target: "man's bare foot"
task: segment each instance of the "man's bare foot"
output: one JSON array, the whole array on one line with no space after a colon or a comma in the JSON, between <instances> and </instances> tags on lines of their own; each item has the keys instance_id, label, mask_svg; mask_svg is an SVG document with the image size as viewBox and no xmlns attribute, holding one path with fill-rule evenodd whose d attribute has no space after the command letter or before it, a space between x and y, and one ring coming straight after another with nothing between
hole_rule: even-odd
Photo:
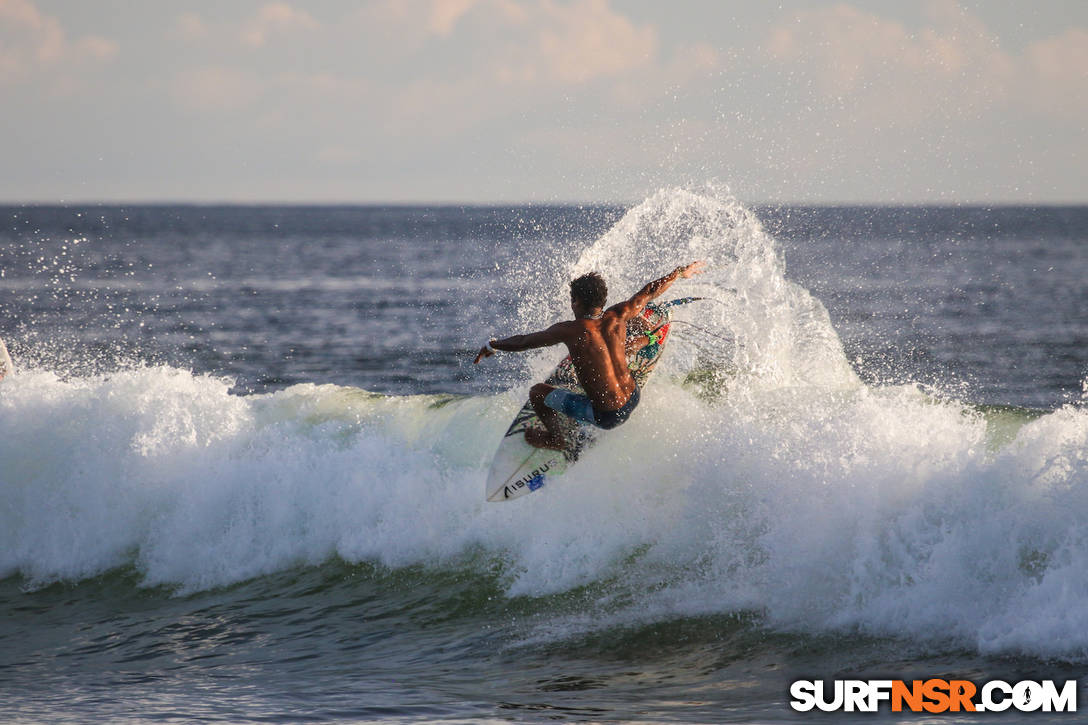
<instances>
[{"instance_id":1,"label":"man's bare foot","mask_svg":"<svg viewBox=\"0 0 1088 725\"><path fill-rule=\"evenodd\" d=\"M564 450L565 447L563 439L550 435L547 431L536 428L527 428L525 432L525 439L528 444L534 447L556 450Z\"/></svg>"}]
</instances>

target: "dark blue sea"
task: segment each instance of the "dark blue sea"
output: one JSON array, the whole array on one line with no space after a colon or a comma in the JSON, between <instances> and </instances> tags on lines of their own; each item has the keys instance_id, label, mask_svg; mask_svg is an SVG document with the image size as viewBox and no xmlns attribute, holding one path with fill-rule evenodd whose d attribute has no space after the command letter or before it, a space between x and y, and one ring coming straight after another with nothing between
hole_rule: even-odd
<instances>
[{"instance_id":1,"label":"dark blue sea","mask_svg":"<svg viewBox=\"0 0 1088 725\"><path fill-rule=\"evenodd\" d=\"M629 206L0 206L0 331L17 373L0 382L0 722L776 722L874 720L874 715L815 715L790 709L789 684L797 679L1079 680L1088 706L1088 207L753 206L710 187L664 190ZM545 327L569 315L566 281L598 269L616 302L683 262L706 258L708 273L676 284L665 296L705 298L676 309L673 339L632 420L606 436L557 482L512 503L485 503L484 482L498 442L529 390L565 353L555 348L471 362L483 341ZM902 715L884 711L876 720L1073 722L1083 714Z\"/></svg>"}]
</instances>

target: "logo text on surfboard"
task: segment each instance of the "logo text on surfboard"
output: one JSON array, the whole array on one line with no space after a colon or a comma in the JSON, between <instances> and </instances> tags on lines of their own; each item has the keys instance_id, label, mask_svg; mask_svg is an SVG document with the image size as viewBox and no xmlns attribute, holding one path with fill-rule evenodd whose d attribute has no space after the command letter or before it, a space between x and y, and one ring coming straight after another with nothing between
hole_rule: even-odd
<instances>
[{"instance_id":1,"label":"logo text on surfboard","mask_svg":"<svg viewBox=\"0 0 1088 725\"><path fill-rule=\"evenodd\" d=\"M556 460L552 459L516 481L506 485L504 488L504 497L509 498L515 491L528 485L530 491L534 491L542 486L544 482L544 474L547 473L556 462Z\"/></svg>"}]
</instances>

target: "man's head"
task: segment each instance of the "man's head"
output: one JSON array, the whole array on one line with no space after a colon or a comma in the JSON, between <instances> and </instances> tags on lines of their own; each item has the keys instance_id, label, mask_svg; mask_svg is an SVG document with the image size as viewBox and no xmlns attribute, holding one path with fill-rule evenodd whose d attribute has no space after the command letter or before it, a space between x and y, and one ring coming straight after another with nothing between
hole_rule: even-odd
<instances>
[{"instance_id":1,"label":"man's head","mask_svg":"<svg viewBox=\"0 0 1088 725\"><path fill-rule=\"evenodd\" d=\"M571 305L576 315L589 313L603 308L607 299L607 287L603 278L597 272L591 272L570 281Z\"/></svg>"}]
</instances>

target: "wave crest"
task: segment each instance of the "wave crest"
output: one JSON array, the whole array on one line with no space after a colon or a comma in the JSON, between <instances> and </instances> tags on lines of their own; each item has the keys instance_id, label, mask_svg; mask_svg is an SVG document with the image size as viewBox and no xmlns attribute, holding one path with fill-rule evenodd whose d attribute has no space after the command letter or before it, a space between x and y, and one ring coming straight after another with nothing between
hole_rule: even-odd
<instances>
[{"instance_id":1,"label":"wave crest","mask_svg":"<svg viewBox=\"0 0 1088 725\"><path fill-rule=\"evenodd\" d=\"M619 432L608 435L556 484L507 506L483 503L483 486L491 456L530 382L491 397L385 396L337 386L300 385L270 395L234 396L227 380L159 366L66 380L35 369L0 383L0 576L21 575L30 586L91 577L120 566L136 566L144 583L193 592L335 557L394 566L482 567L499 572L508 596L540 596L592 583L599 589L599 620L608 623L755 609L773 626L804 631L848 630L956 643L983 650L1088 659L1088 536L1088 410L1074 405L1037 417L1014 411L981 412L956 401L933 399L912 386L869 388L857 381L820 301L787 279L773 243L753 215L724 193L669 189L634 208L567 270L605 269L617 295L690 258L709 258L713 270L679 292L718 298L718 304L680 308L676 339L637 413Z\"/></svg>"}]
</instances>

